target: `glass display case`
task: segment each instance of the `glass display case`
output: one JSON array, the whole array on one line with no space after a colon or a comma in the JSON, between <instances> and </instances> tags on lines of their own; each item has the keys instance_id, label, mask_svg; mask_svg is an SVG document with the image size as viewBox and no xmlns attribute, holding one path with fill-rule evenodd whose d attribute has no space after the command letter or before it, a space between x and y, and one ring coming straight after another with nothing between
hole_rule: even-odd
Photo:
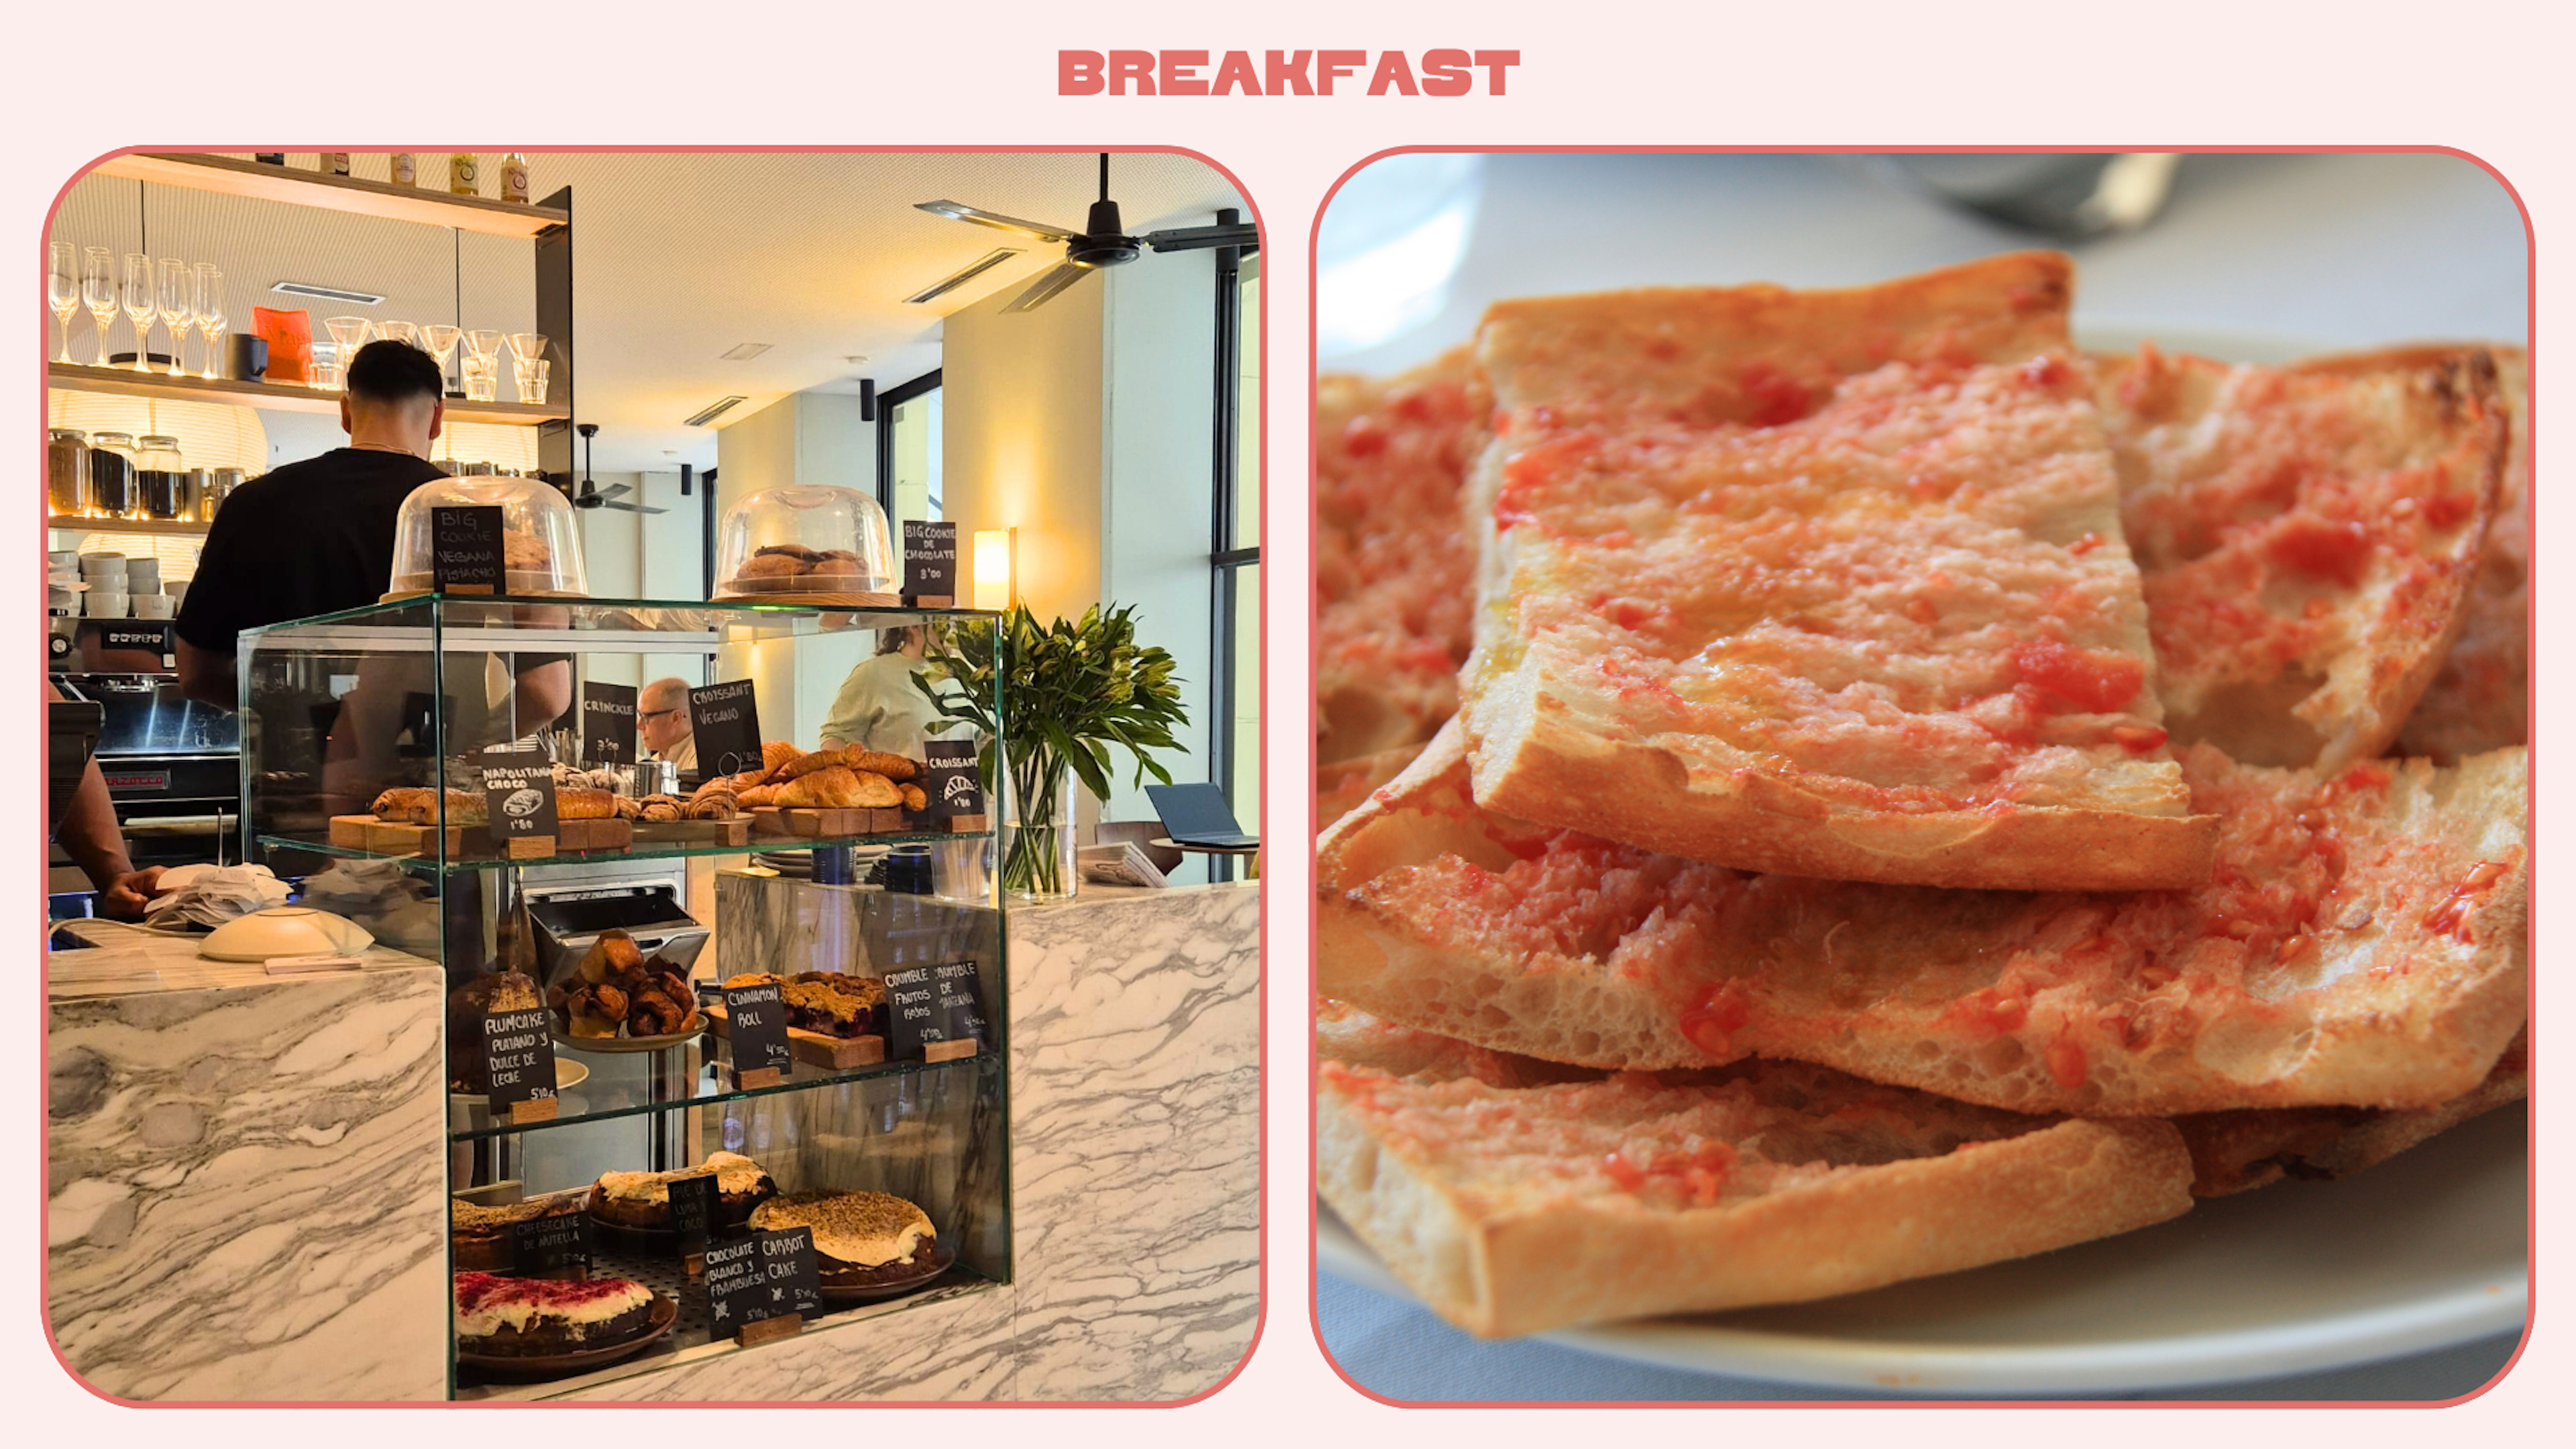
<instances>
[{"instance_id":1,"label":"glass display case","mask_svg":"<svg viewBox=\"0 0 2576 1449\"><path fill-rule=\"evenodd\" d=\"M954 761L817 750L821 705L887 629L920 626L955 634L995 629L993 613L618 600L499 600L433 594L249 632L240 651L246 856L299 883L299 903L345 915L391 946L437 961L445 973L450 1260L459 1294L449 1385L458 1399L529 1397L747 1349L708 1287L732 1244L808 1241L818 1286L795 1331L835 1329L1011 1282L1006 924L990 869L993 813L947 814L918 791L892 809L800 805L795 780L973 770L971 741ZM769 779L700 781L637 768L636 690L670 677L703 691L692 735L754 730ZM509 1029L543 1037L553 1063L552 1098L505 1086ZM554 781L547 834L523 834L508 802L528 781ZM688 1215L700 1189L721 1205L704 1235ZM468 1310L469 1291L502 1299L501 1311ZM890 1214L914 1228L877 1233Z\"/></svg>"},{"instance_id":2,"label":"glass display case","mask_svg":"<svg viewBox=\"0 0 2576 1449\"><path fill-rule=\"evenodd\" d=\"M900 580L886 515L876 499L850 488L803 484L764 489L741 499L727 509L718 528L717 598L799 600L820 605L859 607L897 603Z\"/></svg>"},{"instance_id":3,"label":"glass display case","mask_svg":"<svg viewBox=\"0 0 2576 1449\"><path fill-rule=\"evenodd\" d=\"M398 513L389 601L429 593L439 585L439 540L434 526L439 508L487 507L500 509L500 544L503 587L491 591L518 597L583 597L589 592L577 518L563 491L540 479L502 476L448 477L423 484L406 497Z\"/></svg>"}]
</instances>

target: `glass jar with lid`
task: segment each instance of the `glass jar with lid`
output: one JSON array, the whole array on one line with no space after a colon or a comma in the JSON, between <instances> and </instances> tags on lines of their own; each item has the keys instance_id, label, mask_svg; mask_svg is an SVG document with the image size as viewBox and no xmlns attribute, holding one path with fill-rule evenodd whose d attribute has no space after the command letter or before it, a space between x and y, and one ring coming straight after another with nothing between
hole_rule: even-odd
<instances>
[{"instance_id":1,"label":"glass jar with lid","mask_svg":"<svg viewBox=\"0 0 2576 1449\"><path fill-rule=\"evenodd\" d=\"M47 436L49 513L55 518L77 518L89 515L93 508L87 433L77 429L50 429Z\"/></svg>"},{"instance_id":2,"label":"glass jar with lid","mask_svg":"<svg viewBox=\"0 0 2576 1449\"><path fill-rule=\"evenodd\" d=\"M140 438L135 463L137 488L144 516L157 520L174 521L181 518L185 483L184 461L176 437L168 435L147 435Z\"/></svg>"},{"instance_id":3,"label":"glass jar with lid","mask_svg":"<svg viewBox=\"0 0 2576 1449\"><path fill-rule=\"evenodd\" d=\"M586 573L576 515L562 492L542 480L489 476L436 478L408 494L397 516L390 599L436 591L441 583L436 511L445 508L497 508L500 515L503 587L495 592L528 597L586 597ZM449 592L473 592L483 587L450 588Z\"/></svg>"},{"instance_id":4,"label":"glass jar with lid","mask_svg":"<svg viewBox=\"0 0 2576 1449\"><path fill-rule=\"evenodd\" d=\"M900 605L900 587L886 515L875 499L848 487L798 484L766 489L739 500L727 510L719 526L716 598L861 608Z\"/></svg>"},{"instance_id":5,"label":"glass jar with lid","mask_svg":"<svg viewBox=\"0 0 2576 1449\"><path fill-rule=\"evenodd\" d=\"M135 478L136 464L135 438L129 432L103 431L91 435L90 474L94 516L118 520L140 516L140 502Z\"/></svg>"}]
</instances>

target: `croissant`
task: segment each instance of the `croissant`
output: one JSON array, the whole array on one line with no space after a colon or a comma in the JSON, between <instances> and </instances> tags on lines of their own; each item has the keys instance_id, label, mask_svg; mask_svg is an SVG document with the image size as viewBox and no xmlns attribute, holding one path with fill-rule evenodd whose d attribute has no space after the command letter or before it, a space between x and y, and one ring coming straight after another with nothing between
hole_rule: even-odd
<instances>
[{"instance_id":1,"label":"croissant","mask_svg":"<svg viewBox=\"0 0 2576 1449\"><path fill-rule=\"evenodd\" d=\"M901 782L917 779L922 767L916 762L899 754L854 748L846 751L846 763L853 769L882 775L892 781Z\"/></svg>"},{"instance_id":2,"label":"croissant","mask_svg":"<svg viewBox=\"0 0 2576 1449\"><path fill-rule=\"evenodd\" d=\"M802 756L804 752L790 742L770 741L762 744L762 754L765 773L774 779L780 770Z\"/></svg>"},{"instance_id":3,"label":"croissant","mask_svg":"<svg viewBox=\"0 0 2576 1449\"><path fill-rule=\"evenodd\" d=\"M784 787L761 785L744 788L735 797L739 807L745 809L759 808L777 804L777 794Z\"/></svg>"},{"instance_id":4,"label":"croissant","mask_svg":"<svg viewBox=\"0 0 2576 1449\"><path fill-rule=\"evenodd\" d=\"M890 808L900 805L902 798L891 781L878 774L858 772L844 766L830 768L779 787L777 803L787 807L852 808Z\"/></svg>"},{"instance_id":5,"label":"croissant","mask_svg":"<svg viewBox=\"0 0 2576 1449\"><path fill-rule=\"evenodd\" d=\"M675 822L683 818L683 811L680 806L666 802L644 805L640 808L638 818L644 822L657 823Z\"/></svg>"},{"instance_id":6,"label":"croissant","mask_svg":"<svg viewBox=\"0 0 2576 1449\"><path fill-rule=\"evenodd\" d=\"M645 806L643 802L632 797L618 796L614 805L616 818L631 821L644 819Z\"/></svg>"},{"instance_id":7,"label":"croissant","mask_svg":"<svg viewBox=\"0 0 2576 1449\"><path fill-rule=\"evenodd\" d=\"M721 792L693 801L678 811L681 816L693 820L726 820L737 813L738 798L732 794Z\"/></svg>"},{"instance_id":8,"label":"croissant","mask_svg":"<svg viewBox=\"0 0 2576 1449\"><path fill-rule=\"evenodd\" d=\"M846 764L843 750L819 750L798 757L785 763L773 774L773 783L785 783L822 770Z\"/></svg>"},{"instance_id":9,"label":"croissant","mask_svg":"<svg viewBox=\"0 0 2576 1449\"><path fill-rule=\"evenodd\" d=\"M919 785L904 783L898 786L905 810L918 813L928 809L928 798L925 791Z\"/></svg>"}]
</instances>

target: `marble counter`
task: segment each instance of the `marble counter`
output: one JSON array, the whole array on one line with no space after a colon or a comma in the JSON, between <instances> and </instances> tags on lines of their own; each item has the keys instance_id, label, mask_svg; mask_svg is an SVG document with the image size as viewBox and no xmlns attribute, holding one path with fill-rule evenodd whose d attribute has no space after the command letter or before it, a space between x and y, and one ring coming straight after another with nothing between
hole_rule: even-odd
<instances>
[{"instance_id":1,"label":"marble counter","mask_svg":"<svg viewBox=\"0 0 2576 1449\"><path fill-rule=\"evenodd\" d=\"M441 974L433 962L387 950L369 951L359 972L272 978L262 968L197 961L193 943L101 922L69 927L97 946L49 956L47 1314L62 1359L101 1393L148 1400L437 1399L446 1395Z\"/></svg>"},{"instance_id":2,"label":"marble counter","mask_svg":"<svg viewBox=\"0 0 2576 1449\"><path fill-rule=\"evenodd\" d=\"M440 977L433 964L383 951L360 974L271 980L254 968L204 967L157 942L159 982L120 988L95 969L73 972L53 1003L50 1314L67 1360L99 1390L137 1399L396 1399L441 1397L446 1387ZM1171 1401L1212 1390L1248 1352L1260 1313L1260 895L1254 884L1144 890L1089 887L1073 902L1009 913L1012 1282L830 1318L798 1338L745 1351L723 1343L682 1351L645 1370L511 1391L510 1397L670 1401L827 1399Z\"/></svg>"}]
</instances>

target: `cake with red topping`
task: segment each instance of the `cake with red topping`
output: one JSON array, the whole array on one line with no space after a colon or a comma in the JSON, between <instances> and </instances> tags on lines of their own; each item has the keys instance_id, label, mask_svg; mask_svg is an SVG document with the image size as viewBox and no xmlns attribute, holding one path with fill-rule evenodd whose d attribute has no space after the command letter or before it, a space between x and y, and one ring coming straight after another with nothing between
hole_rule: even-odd
<instances>
[{"instance_id":1,"label":"cake with red topping","mask_svg":"<svg viewBox=\"0 0 2576 1449\"><path fill-rule=\"evenodd\" d=\"M467 1271L454 1277L455 1322L459 1348L464 1353L517 1357L542 1357L617 1346L650 1332L654 1294L642 1283L619 1279L572 1281L510 1278Z\"/></svg>"}]
</instances>

